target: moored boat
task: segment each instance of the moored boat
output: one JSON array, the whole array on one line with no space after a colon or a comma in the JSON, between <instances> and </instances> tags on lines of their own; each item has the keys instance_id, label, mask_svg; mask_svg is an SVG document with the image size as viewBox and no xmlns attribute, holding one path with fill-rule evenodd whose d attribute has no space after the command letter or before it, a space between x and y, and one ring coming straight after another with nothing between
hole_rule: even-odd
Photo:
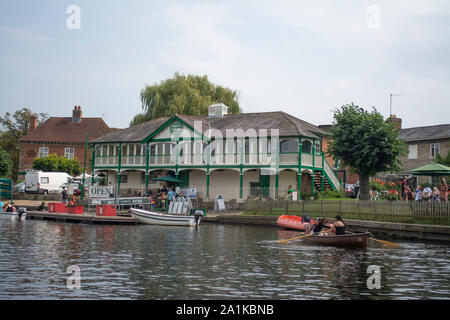
<instances>
[{"instance_id":1,"label":"moored boat","mask_svg":"<svg viewBox=\"0 0 450 320\"><path fill-rule=\"evenodd\" d=\"M132 208L131 211L131 215L139 220L140 223L147 224L159 225L178 226L189 226L193 227L200 223L200 215L184 215L166 214L148 211L147 210Z\"/></svg>"},{"instance_id":2,"label":"moored boat","mask_svg":"<svg viewBox=\"0 0 450 320\"><path fill-rule=\"evenodd\" d=\"M311 223L315 223L315 221L311 220L308 222L303 221L302 217L293 215L281 215L277 220L277 224L281 227L288 229L291 229L303 231L305 230L305 226Z\"/></svg>"},{"instance_id":3,"label":"moored boat","mask_svg":"<svg viewBox=\"0 0 450 320\"><path fill-rule=\"evenodd\" d=\"M19 216L18 212L1 212L0 215L0 220L18 220ZM22 221L26 219L26 212L21 215L21 221Z\"/></svg>"},{"instance_id":4,"label":"moored boat","mask_svg":"<svg viewBox=\"0 0 450 320\"><path fill-rule=\"evenodd\" d=\"M311 243L329 245L348 248L363 249L367 247L369 239L371 236L371 232L367 232L363 233L351 233L343 235L330 235L324 234L309 236L302 239L304 242Z\"/></svg>"}]
</instances>

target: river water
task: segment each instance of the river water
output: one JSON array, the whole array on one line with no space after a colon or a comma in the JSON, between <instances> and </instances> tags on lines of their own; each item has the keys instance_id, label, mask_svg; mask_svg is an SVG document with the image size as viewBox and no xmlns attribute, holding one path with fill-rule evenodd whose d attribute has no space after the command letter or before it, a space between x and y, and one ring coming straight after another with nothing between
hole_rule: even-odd
<instances>
[{"instance_id":1,"label":"river water","mask_svg":"<svg viewBox=\"0 0 450 320\"><path fill-rule=\"evenodd\" d=\"M296 240L280 245L278 239L296 236L271 227L202 223L199 228L140 225L125 226L119 225L89 225L31 220L21 221L0 221L0 299L234 299L450 299L450 260L449 245L423 242L400 242L400 249L384 249L372 243L366 250L355 250L309 245ZM367 280L373 274L367 272L370 265L379 266L381 288L368 289ZM79 270L79 283L76 278Z\"/></svg>"}]
</instances>

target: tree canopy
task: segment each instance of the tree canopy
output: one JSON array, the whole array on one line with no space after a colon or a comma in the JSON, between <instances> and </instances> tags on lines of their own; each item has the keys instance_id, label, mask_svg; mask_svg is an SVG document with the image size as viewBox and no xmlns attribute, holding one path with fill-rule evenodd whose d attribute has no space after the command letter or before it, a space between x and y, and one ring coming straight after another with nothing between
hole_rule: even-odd
<instances>
[{"instance_id":1,"label":"tree canopy","mask_svg":"<svg viewBox=\"0 0 450 320\"><path fill-rule=\"evenodd\" d=\"M51 154L50 156L44 157L34 159L32 166L33 169L37 170L41 170L47 172L66 172L71 175L75 176L81 174L82 170L81 166L77 159L71 158L73 159L68 159L62 156L58 156L55 154Z\"/></svg>"},{"instance_id":2,"label":"tree canopy","mask_svg":"<svg viewBox=\"0 0 450 320\"><path fill-rule=\"evenodd\" d=\"M382 116L374 107L371 113L352 103L335 110L334 117L334 125L331 129L332 136L328 151L335 160L341 160L345 165L349 165L360 177L360 196L361 200L367 200L369 197L369 177L374 175L378 172L391 172L399 170L402 164L399 157L405 153L405 145L403 141L399 139L398 132L391 123Z\"/></svg>"},{"instance_id":3,"label":"tree canopy","mask_svg":"<svg viewBox=\"0 0 450 320\"><path fill-rule=\"evenodd\" d=\"M10 156L1 146L0 148L0 177L9 177L11 176L12 168L12 161Z\"/></svg>"},{"instance_id":4,"label":"tree canopy","mask_svg":"<svg viewBox=\"0 0 450 320\"><path fill-rule=\"evenodd\" d=\"M43 122L48 118L48 114L44 113L37 114L32 112L29 108L23 108L12 113L6 112L4 116L0 116L0 145L10 156L13 166L10 175L15 180L17 179L19 167L19 139L28 133L31 116L35 116L38 117L38 125Z\"/></svg>"},{"instance_id":5,"label":"tree canopy","mask_svg":"<svg viewBox=\"0 0 450 320\"><path fill-rule=\"evenodd\" d=\"M149 85L141 90L140 96L144 112L135 116L129 125L135 125L153 119L165 116L171 116L176 113L186 115L206 115L208 112L207 107L214 103L223 103L228 106L228 112L232 114L241 112L238 101L238 92L212 83L208 80L207 76L183 75L176 72L173 77L160 82L159 84Z\"/></svg>"}]
</instances>

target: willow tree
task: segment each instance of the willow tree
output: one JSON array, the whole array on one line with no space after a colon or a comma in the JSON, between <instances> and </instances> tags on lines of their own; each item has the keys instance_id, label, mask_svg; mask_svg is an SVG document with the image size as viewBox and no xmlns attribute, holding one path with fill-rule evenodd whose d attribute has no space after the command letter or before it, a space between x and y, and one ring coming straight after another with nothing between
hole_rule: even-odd
<instances>
[{"instance_id":1,"label":"willow tree","mask_svg":"<svg viewBox=\"0 0 450 320\"><path fill-rule=\"evenodd\" d=\"M405 154L405 145L403 141L399 139L398 132L389 120L384 120L383 116L373 108L371 113L352 103L335 110L333 127L331 129L330 145L328 151L331 156L336 160L341 160L345 165L349 165L359 176L360 186L360 200L368 200L370 196L369 191L369 178L379 172L393 172L398 170L402 164L399 157Z\"/></svg>"},{"instance_id":2,"label":"willow tree","mask_svg":"<svg viewBox=\"0 0 450 320\"><path fill-rule=\"evenodd\" d=\"M149 85L140 91L140 96L144 112L135 116L129 125L135 125L153 119L165 116L171 116L176 113L186 115L206 115L208 112L207 107L214 103L223 103L228 106L228 113L240 113L240 109L238 101L238 92L234 90L211 83L206 76L184 75L175 72L173 78L167 79L157 84Z\"/></svg>"}]
</instances>

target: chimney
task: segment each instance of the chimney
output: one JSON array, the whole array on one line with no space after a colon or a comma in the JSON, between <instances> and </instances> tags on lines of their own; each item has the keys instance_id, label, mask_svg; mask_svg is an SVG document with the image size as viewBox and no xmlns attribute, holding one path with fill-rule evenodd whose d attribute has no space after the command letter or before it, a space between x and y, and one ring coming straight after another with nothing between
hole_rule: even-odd
<instances>
[{"instance_id":1,"label":"chimney","mask_svg":"<svg viewBox=\"0 0 450 320\"><path fill-rule=\"evenodd\" d=\"M75 122L81 122L82 114L81 107L79 106L74 106L74 108L72 116L72 121Z\"/></svg>"},{"instance_id":2,"label":"chimney","mask_svg":"<svg viewBox=\"0 0 450 320\"><path fill-rule=\"evenodd\" d=\"M390 121L393 125L395 129L400 130L402 126L402 121L401 119L396 117L396 115L392 115L392 113L388 119L388 121Z\"/></svg>"},{"instance_id":3,"label":"chimney","mask_svg":"<svg viewBox=\"0 0 450 320\"><path fill-rule=\"evenodd\" d=\"M30 132L37 128L37 116L33 115L30 118L29 128L29 132Z\"/></svg>"}]
</instances>

